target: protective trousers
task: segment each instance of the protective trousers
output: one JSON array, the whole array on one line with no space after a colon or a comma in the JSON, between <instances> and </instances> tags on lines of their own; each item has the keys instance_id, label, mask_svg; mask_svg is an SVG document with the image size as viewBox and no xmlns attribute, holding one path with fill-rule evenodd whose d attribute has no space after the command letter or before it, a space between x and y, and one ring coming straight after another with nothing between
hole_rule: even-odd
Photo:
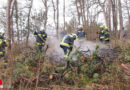
<instances>
[{"instance_id":1,"label":"protective trousers","mask_svg":"<svg viewBox=\"0 0 130 90\"><path fill-rule=\"evenodd\" d=\"M110 35L109 34L105 34L105 39L104 37L105 43L109 43L110 39Z\"/></svg>"},{"instance_id":2,"label":"protective trousers","mask_svg":"<svg viewBox=\"0 0 130 90\"><path fill-rule=\"evenodd\" d=\"M64 55L65 59L68 59L69 56L71 51L72 51L72 47L68 47L61 45L60 46L64 51Z\"/></svg>"},{"instance_id":3,"label":"protective trousers","mask_svg":"<svg viewBox=\"0 0 130 90\"><path fill-rule=\"evenodd\" d=\"M0 58L3 58L4 67L6 70L8 63L7 56L5 55L5 51L0 51Z\"/></svg>"},{"instance_id":4,"label":"protective trousers","mask_svg":"<svg viewBox=\"0 0 130 90\"><path fill-rule=\"evenodd\" d=\"M103 42L104 40L104 35L100 34L99 33L99 38L100 42Z\"/></svg>"},{"instance_id":5,"label":"protective trousers","mask_svg":"<svg viewBox=\"0 0 130 90\"><path fill-rule=\"evenodd\" d=\"M37 47L38 51L42 52L43 48L45 44L46 43L38 43L37 41Z\"/></svg>"},{"instance_id":6,"label":"protective trousers","mask_svg":"<svg viewBox=\"0 0 130 90\"><path fill-rule=\"evenodd\" d=\"M103 44L104 40L104 30L101 29L99 33L99 38L100 42L102 42Z\"/></svg>"}]
</instances>

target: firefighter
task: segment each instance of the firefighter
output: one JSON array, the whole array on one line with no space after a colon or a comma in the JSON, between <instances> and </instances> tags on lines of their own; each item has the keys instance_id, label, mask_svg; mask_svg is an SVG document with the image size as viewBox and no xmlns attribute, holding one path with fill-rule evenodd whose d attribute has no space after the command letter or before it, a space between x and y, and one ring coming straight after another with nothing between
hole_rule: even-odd
<instances>
[{"instance_id":1,"label":"firefighter","mask_svg":"<svg viewBox=\"0 0 130 90\"><path fill-rule=\"evenodd\" d=\"M4 60L4 68L6 69L7 68L7 64L8 64L7 58L5 54L5 47L7 47L7 42L8 42L4 37L4 33L0 33L0 58L4 58L3 62Z\"/></svg>"},{"instance_id":2,"label":"firefighter","mask_svg":"<svg viewBox=\"0 0 130 90\"><path fill-rule=\"evenodd\" d=\"M104 27L105 26L101 25L98 27L100 28L99 37L100 42L102 42L103 44L104 40Z\"/></svg>"},{"instance_id":3,"label":"firefighter","mask_svg":"<svg viewBox=\"0 0 130 90\"><path fill-rule=\"evenodd\" d=\"M65 35L61 41L60 46L64 51L64 56L66 60L69 56L69 55L73 48L74 40L78 39L77 38L77 35L75 34L68 34L70 35Z\"/></svg>"},{"instance_id":4,"label":"firefighter","mask_svg":"<svg viewBox=\"0 0 130 90\"><path fill-rule=\"evenodd\" d=\"M79 39L85 38L86 36L84 29L83 31L83 27L84 26L80 25L78 27L77 33L76 33Z\"/></svg>"},{"instance_id":5,"label":"firefighter","mask_svg":"<svg viewBox=\"0 0 130 90\"><path fill-rule=\"evenodd\" d=\"M46 34L45 30L40 30L42 31L36 31L35 30L34 35L36 35L36 44L38 48L38 51L42 52L43 47L45 46L47 37L47 32Z\"/></svg>"},{"instance_id":6,"label":"firefighter","mask_svg":"<svg viewBox=\"0 0 130 90\"><path fill-rule=\"evenodd\" d=\"M68 34L70 35L65 35L61 41L60 46L62 48L64 52L64 57L67 62L67 69L69 67L69 63L68 58L73 48L74 41L79 37L75 34Z\"/></svg>"},{"instance_id":7,"label":"firefighter","mask_svg":"<svg viewBox=\"0 0 130 90\"><path fill-rule=\"evenodd\" d=\"M105 43L109 43L110 39L110 35L109 32L108 27L105 27L104 30L104 41Z\"/></svg>"}]
</instances>

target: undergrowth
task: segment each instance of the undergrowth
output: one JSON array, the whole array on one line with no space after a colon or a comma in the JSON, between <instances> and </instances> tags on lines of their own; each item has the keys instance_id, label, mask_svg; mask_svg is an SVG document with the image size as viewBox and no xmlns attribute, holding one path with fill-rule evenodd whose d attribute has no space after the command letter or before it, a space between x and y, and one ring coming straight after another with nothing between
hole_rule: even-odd
<instances>
[{"instance_id":1,"label":"undergrowth","mask_svg":"<svg viewBox=\"0 0 130 90\"><path fill-rule=\"evenodd\" d=\"M121 68L121 63L124 63L130 65L130 46L129 46L125 48L124 47L120 47L122 51L118 56L116 59L109 63L105 61L105 58L101 58L99 54L99 47L97 47L97 49L93 54L86 57L81 53L78 51L75 52L75 54L78 58L78 60L76 61L69 60L70 62L69 68L66 68L66 66L60 67L57 65L52 64L48 58L46 57L44 53L40 53L32 49L33 50L24 50L24 52L20 53L20 57L18 54L15 58L15 62L13 66L13 72L12 79L13 77L12 87L16 89L39 88L48 88L55 89L53 88L62 89L64 88L73 89L79 88L84 89L96 89L94 90L100 89L113 90L111 89L122 90L128 90L126 89L130 88L130 76L126 73L124 71L122 67Z\"/></svg>"}]
</instances>

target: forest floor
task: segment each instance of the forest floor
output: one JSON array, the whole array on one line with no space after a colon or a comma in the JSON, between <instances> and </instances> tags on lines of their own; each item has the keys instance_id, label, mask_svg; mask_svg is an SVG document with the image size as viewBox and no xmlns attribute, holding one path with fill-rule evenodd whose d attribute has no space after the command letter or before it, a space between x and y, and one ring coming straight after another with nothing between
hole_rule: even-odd
<instances>
[{"instance_id":1,"label":"forest floor","mask_svg":"<svg viewBox=\"0 0 130 90\"><path fill-rule=\"evenodd\" d=\"M98 43L94 43L90 41L84 42L84 40L81 40L75 47L73 52L72 52L71 56L68 60L70 65L66 66L66 61L62 62L61 60L63 56L63 51L58 49L57 50L58 46L53 44L53 48L52 48L45 54L37 52L36 49L29 47L30 48L20 47L23 45L16 45L14 50L13 48L12 51L10 55L10 60L9 65L7 69L3 69L2 61L0 64L0 77L3 81L5 86L9 85L13 88L12 90L43 90L94 90L129 90L130 86L130 50L129 41L128 43L125 47L121 45L117 45L116 47L110 48L110 45L106 45Z\"/></svg>"}]
</instances>

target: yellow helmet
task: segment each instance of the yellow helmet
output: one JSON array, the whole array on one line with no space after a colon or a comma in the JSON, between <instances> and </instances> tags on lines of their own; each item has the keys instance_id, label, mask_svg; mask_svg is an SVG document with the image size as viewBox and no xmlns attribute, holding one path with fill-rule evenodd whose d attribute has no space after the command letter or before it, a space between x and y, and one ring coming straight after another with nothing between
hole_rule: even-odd
<instances>
[{"instance_id":1,"label":"yellow helmet","mask_svg":"<svg viewBox=\"0 0 130 90\"><path fill-rule=\"evenodd\" d=\"M100 25L99 28L102 29L105 27L102 25Z\"/></svg>"},{"instance_id":2,"label":"yellow helmet","mask_svg":"<svg viewBox=\"0 0 130 90\"><path fill-rule=\"evenodd\" d=\"M73 33L71 35L76 39L79 37L75 34Z\"/></svg>"},{"instance_id":3,"label":"yellow helmet","mask_svg":"<svg viewBox=\"0 0 130 90\"><path fill-rule=\"evenodd\" d=\"M108 27L105 27L105 30L108 30Z\"/></svg>"},{"instance_id":4,"label":"yellow helmet","mask_svg":"<svg viewBox=\"0 0 130 90\"><path fill-rule=\"evenodd\" d=\"M4 42L8 42L8 40L4 40Z\"/></svg>"}]
</instances>

